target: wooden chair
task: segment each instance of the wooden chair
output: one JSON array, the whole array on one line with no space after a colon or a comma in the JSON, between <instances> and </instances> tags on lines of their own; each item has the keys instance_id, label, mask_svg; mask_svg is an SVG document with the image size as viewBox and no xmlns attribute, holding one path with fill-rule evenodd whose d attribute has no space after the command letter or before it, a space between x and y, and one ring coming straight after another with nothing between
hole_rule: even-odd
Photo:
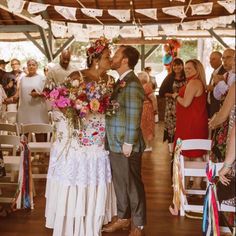
<instances>
[{"instance_id":1,"label":"wooden chair","mask_svg":"<svg viewBox=\"0 0 236 236\"><path fill-rule=\"evenodd\" d=\"M39 154L44 154L40 156L45 156L45 154L49 154L51 149L51 145L52 133L53 129L52 125L48 124L21 124L21 134L26 135L28 139L28 145L30 150L34 157L34 159L38 159L36 157L36 153ZM40 142L38 142L37 138L37 134L46 134L46 141ZM46 176L46 174L33 174L33 178L45 178Z\"/></svg>"}]
</instances>

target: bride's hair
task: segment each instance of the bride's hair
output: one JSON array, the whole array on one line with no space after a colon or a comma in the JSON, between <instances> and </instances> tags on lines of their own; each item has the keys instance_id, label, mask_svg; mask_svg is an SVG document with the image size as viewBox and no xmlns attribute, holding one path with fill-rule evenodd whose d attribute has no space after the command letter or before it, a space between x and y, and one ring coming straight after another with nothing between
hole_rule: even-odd
<instances>
[{"instance_id":1,"label":"bride's hair","mask_svg":"<svg viewBox=\"0 0 236 236\"><path fill-rule=\"evenodd\" d=\"M87 60L87 67L90 68L93 63L93 60L96 59L100 59L104 50L107 49L109 49L109 40L104 37L100 37L100 38L95 41L96 42L91 42L91 43L90 47L86 50Z\"/></svg>"}]
</instances>

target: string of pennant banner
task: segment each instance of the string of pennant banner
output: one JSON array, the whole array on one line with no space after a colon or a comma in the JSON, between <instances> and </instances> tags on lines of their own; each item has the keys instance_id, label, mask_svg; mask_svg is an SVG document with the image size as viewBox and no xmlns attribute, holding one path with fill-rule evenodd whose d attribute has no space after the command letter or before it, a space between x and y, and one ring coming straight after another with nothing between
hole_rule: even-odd
<instances>
[{"instance_id":1,"label":"string of pennant banner","mask_svg":"<svg viewBox=\"0 0 236 236\"><path fill-rule=\"evenodd\" d=\"M159 26L160 26L167 36L176 32L181 28L185 30L207 29L219 27L224 27L228 24L231 24L235 19L234 13L235 9L235 0L228 0L224 1L217 1L217 4L219 4L227 10L232 15L226 16L222 16L205 20L201 20L186 22L182 22L186 15L188 8L191 8L191 15L206 15L211 14L213 7L213 2L210 2L198 4L191 4L191 0L187 6L179 6L162 8L161 10L166 14L174 16L181 19L180 23L174 24L155 24L150 27L150 25L146 25L136 24L132 26L110 26L101 24L99 25L93 25L89 24L85 25L77 23L58 21L50 21L52 32L55 37L60 37L62 38L74 35L76 41L87 41L92 37L100 36L102 32L109 38L114 38L119 36L126 37L140 37L141 33L146 37L154 37L158 36ZM28 3L27 10L31 15L45 11L50 6L52 7L67 20L73 21L77 21L76 16L76 11L80 9L83 14L93 18L102 17L104 9L78 8L74 7L60 6L48 4L24 1L25 0L7 0L7 5L10 12L17 13L21 13L24 7L25 3ZM157 12L158 8L150 8L148 9L124 9L120 10L106 9L110 15L122 22L126 22L131 20L131 16L132 10L139 13L156 20L158 23ZM34 15L30 18L34 23L45 29L49 28L49 22L43 19L41 15ZM175 1L185 2L185 0L177 0Z\"/></svg>"}]
</instances>

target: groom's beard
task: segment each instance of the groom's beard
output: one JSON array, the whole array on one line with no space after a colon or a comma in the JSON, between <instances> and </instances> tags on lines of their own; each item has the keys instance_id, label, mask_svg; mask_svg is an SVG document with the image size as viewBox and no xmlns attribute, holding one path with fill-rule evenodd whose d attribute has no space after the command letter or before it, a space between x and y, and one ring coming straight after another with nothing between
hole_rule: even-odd
<instances>
[{"instance_id":1,"label":"groom's beard","mask_svg":"<svg viewBox=\"0 0 236 236\"><path fill-rule=\"evenodd\" d=\"M111 65L111 69L114 70L116 70L120 68L121 66L122 58L121 60L114 62L112 61Z\"/></svg>"}]
</instances>

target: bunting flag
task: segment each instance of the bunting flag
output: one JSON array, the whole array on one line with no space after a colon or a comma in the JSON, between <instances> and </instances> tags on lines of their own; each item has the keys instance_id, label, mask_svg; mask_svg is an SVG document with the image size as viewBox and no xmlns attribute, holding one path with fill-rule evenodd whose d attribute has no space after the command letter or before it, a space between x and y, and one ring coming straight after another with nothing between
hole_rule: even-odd
<instances>
[{"instance_id":1,"label":"bunting flag","mask_svg":"<svg viewBox=\"0 0 236 236\"><path fill-rule=\"evenodd\" d=\"M205 196L204 203L203 212L202 231L204 236L212 236L212 235L216 236L220 236L219 222L218 207L217 203L216 186L215 181L216 183L216 167L210 160L206 168L206 173L208 181L208 185Z\"/></svg>"},{"instance_id":2,"label":"bunting flag","mask_svg":"<svg viewBox=\"0 0 236 236\"><path fill-rule=\"evenodd\" d=\"M184 30L197 30L198 27L200 23L200 21L194 21L192 22L185 22L181 23L182 29L182 30L186 31Z\"/></svg>"},{"instance_id":3,"label":"bunting flag","mask_svg":"<svg viewBox=\"0 0 236 236\"><path fill-rule=\"evenodd\" d=\"M97 9L86 8L82 8L81 10L83 13L84 14L88 16L93 18L97 17L101 17L103 14L103 10Z\"/></svg>"},{"instance_id":4,"label":"bunting flag","mask_svg":"<svg viewBox=\"0 0 236 236\"><path fill-rule=\"evenodd\" d=\"M34 22L34 23L38 25L42 28L44 29L48 29L49 27L49 26L46 20L42 19L42 16L40 15L35 16L37 17L31 17L31 18Z\"/></svg>"},{"instance_id":5,"label":"bunting flag","mask_svg":"<svg viewBox=\"0 0 236 236\"><path fill-rule=\"evenodd\" d=\"M173 35L177 33L178 31L178 24L164 24L166 25L161 25L162 28L166 35Z\"/></svg>"},{"instance_id":6,"label":"bunting flag","mask_svg":"<svg viewBox=\"0 0 236 236\"><path fill-rule=\"evenodd\" d=\"M172 7L162 8L162 11L166 14L178 17L182 19L186 17L186 15L184 11L184 6L179 6L177 7Z\"/></svg>"},{"instance_id":7,"label":"bunting flag","mask_svg":"<svg viewBox=\"0 0 236 236\"><path fill-rule=\"evenodd\" d=\"M121 28L120 31L120 35L124 38L141 37L141 32L139 28L135 26L125 26Z\"/></svg>"},{"instance_id":8,"label":"bunting flag","mask_svg":"<svg viewBox=\"0 0 236 236\"><path fill-rule=\"evenodd\" d=\"M149 9L136 9L135 12L142 14L150 18L157 20L157 10L156 8L153 8Z\"/></svg>"},{"instance_id":9,"label":"bunting flag","mask_svg":"<svg viewBox=\"0 0 236 236\"><path fill-rule=\"evenodd\" d=\"M25 2L26 1L21 0L15 1L17 0L7 0L7 5L10 11L16 13L21 13L23 9Z\"/></svg>"},{"instance_id":10,"label":"bunting flag","mask_svg":"<svg viewBox=\"0 0 236 236\"><path fill-rule=\"evenodd\" d=\"M119 21L124 22L130 21L130 10L108 10L108 13L112 16L118 19Z\"/></svg>"},{"instance_id":11,"label":"bunting flag","mask_svg":"<svg viewBox=\"0 0 236 236\"><path fill-rule=\"evenodd\" d=\"M49 5L50 4L44 4L33 2L29 2L28 8L27 9L30 14L33 14L41 12L46 10Z\"/></svg>"},{"instance_id":12,"label":"bunting flag","mask_svg":"<svg viewBox=\"0 0 236 236\"><path fill-rule=\"evenodd\" d=\"M67 27L65 24L65 22L55 21L51 21L51 26L52 32L55 37L59 37L64 38L66 36L68 28Z\"/></svg>"},{"instance_id":13,"label":"bunting flag","mask_svg":"<svg viewBox=\"0 0 236 236\"><path fill-rule=\"evenodd\" d=\"M76 21L77 20L76 17L76 12L77 8L70 7L58 6L54 6L54 9L65 18L68 20L72 20Z\"/></svg>"},{"instance_id":14,"label":"bunting flag","mask_svg":"<svg viewBox=\"0 0 236 236\"><path fill-rule=\"evenodd\" d=\"M154 36L154 37L159 35L158 31L159 27L158 25L146 25L142 27L143 35L146 37L150 37Z\"/></svg>"},{"instance_id":15,"label":"bunting flag","mask_svg":"<svg viewBox=\"0 0 236 236\"><path fill-rule=\"evenodd\" d=\"M89 37L92 38L99 38L102 34L103 36L103 25L87 25L87 29L89 33Z\"/></svg>"},{"instance_id":16,"label":"bunting flag","mask_svg":"<svg viewBox=\"0 0 236 236\"><path fill-rule=\"evenodd\" d=\"M227 0L225 1L217 1L217 3L225 8L230 14L234 13L236 7L235 6L236 2L235 4L235 0Z\"/></svg>"},{"instance_id":17,"label":"bunting flag","mask_svg":"<svg viewBox=\"0 0 236 236\"><path fill-rule=\"evenodd\" d=\"M87 29L84 29L82 24L74 23L69 23L67 24L68 28L68 31L69 35L73 35L75 39L75 41L84 42L89 42L89 33Z\"/></svg>"},{"instance_id":18,"label":"bunting flag","mask_svg":"<svg viewBox=\"0 0 236 236\"><path fill-rule=\"evenodd\" d=\"M120 32L120 26L104 26L104 34L106 37L106 38L110 39L118 37Z\"/></svg>"},{"instance_id":19,"label":"bunting flag","mask_svg":"<svg viewBox=\"0 0 236 236\"><path fill-rule=\"evenodd\" d=\"M208 2L210 3L205 3L190 5L192 12L191 16L192 15L207 15L211 13L212 11L213 6L213 2Z\"/></svg>"}]
</instances>

